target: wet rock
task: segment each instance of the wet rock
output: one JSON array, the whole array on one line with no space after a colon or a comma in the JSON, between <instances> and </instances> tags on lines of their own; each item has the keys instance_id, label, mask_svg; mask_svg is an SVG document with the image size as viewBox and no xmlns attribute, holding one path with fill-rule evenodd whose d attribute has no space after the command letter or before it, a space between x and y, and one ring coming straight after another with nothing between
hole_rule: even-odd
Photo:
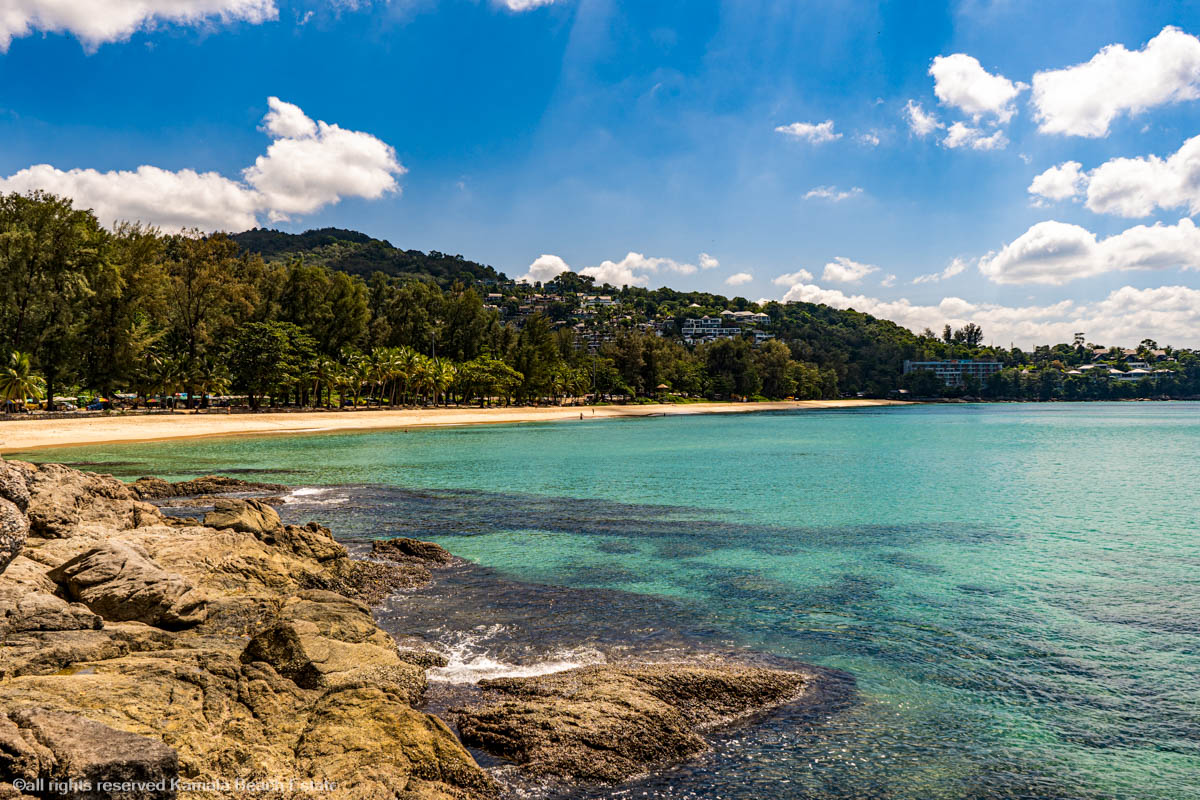
<instances>
[{"instance_id":1,"label":"wet rock","mask_svg":"<svg viewBox=\"0 0 1200 800\"><path fill-rule=\"evenodd\" d=\"M110 540L74 558L47 574L50 579L61 586L70 599L83 604L106 620L117 621L136 621L171 629L185 627L203 622L206 611L206 598L188 581L181 576L164 570L138 545Z\"/></svg>"},{"instance_id":2,"label":"wet rock","mask_svg":"<svg viewBox=\"0 0 1200 800\"><path fill-rule=\"evenodd\" d=\"M156 477L142 477L130 484L131 490L145 500L202 495L214 495L247 492L287 492L289 487L277 484L253 482L229 477L211 475L191 480L172 483Z\"/></svg>"},{"instance_id":3,"label":"wet rock","mask_svg":"<svg viewBox=\"0 0 1200 800\"><path fill-rule=\"evenodd\" d=\"M402 537L383 540L375 540L372 544L371 554L376 557L399 562L417 561L428 562L435 564L448 564L453 560L453 556L443 548L435 543Z\"/></svg>"},{"instance_id":4,"label":"wet rock","mask_svg":"<svg viewBox=\"0 0 1200 800\"><path fill-rule=\"evenodd\" d=\"M229 529L253 534L262 538L282 525L279 515L273 508L253 499L217 499L214 503L214 510L204 515L204 526L219 529Z\"/></svg>"},{"instance_id":5,"label":"wet rock","mask_svg":"<svg viewBox=\"0 0 1200 800\"><path fill-rule=\"evenodd\" d=\"M0 774L9 779L41 780L45 789L38 793L67 795L80 798L101 798L151 800L174 797L176 793L169 783L179 775L178 754L160 741L126 732L71 714L38 708L26 708L0 716ZM52 782L93 788L54 792L48 786ZM101 786L106 783L130 785L107 789Z\"/></svg>"},{"instance_id":6,"label":"wet rock","mask_svg":"<svg viewBox=\"0 0 1200 800\"><path fill-rule=\"evenodd\" d=\"M797 699L812 685L813 675L733 665L652 664L637 667L595 666L528 678L504 678L479 682L486 698L483 704L454 710L454 719L464 742L514 762L530 775L609 782L621 781L655 767L684 760L708 749L698 731L728 722L753 711L774 707Z\"/></svg>"},{"instance_id":7,"label":"wet rock","mask_svg":"<svg viewBox=\"0 0 1200 800\"><path fill-rule=\"evenodd\" d=\"M418 564L407 564L372 562L350 562L349 568L309 576L306 586L330 590L370 605L377 605L398 590L418 587L426 584L433 578L430 570Z\"/></svg>"},{"instance_id":8,"label":"wet rock","mask_svg":"<svg viewBox=\"0 0 1200 800\"><path fill-rule=\"evenodd\" d=\"M400 649L397 656L404 662L420 667L422 669L440 668L448 665L448 658L432 650L418 649Z\"/></svg>"}]
</instances>

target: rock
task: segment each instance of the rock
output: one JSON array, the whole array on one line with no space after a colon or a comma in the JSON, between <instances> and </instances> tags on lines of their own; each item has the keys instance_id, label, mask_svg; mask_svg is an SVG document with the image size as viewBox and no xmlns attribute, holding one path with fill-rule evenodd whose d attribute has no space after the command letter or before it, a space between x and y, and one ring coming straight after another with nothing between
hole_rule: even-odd
<instances>
[{"instance_id":1,"label":"rock","mask_svg":"<svg viewBox=\"0 0 1200 800\"><path fill-rule=\"evenodd\" d=\"M17 506L22 511L26 511L30 501L30 497L25 470L11 462L0 460L0 499L7 500Z\"/></svg>"},{"instance_id":2,"label":"rock","mask_svg":"<svg viewBox=\"0 0 1200 800\"><path fill-rule=\"evenodd\" d=\"M80 472L57 464L45 464L34 468L26 477L31 499L27 509L31 535L44 538L68 538L78 536L103 536L138 526L137 514L155 514L153 507L141 502L122 482L110 476Z\"/></svg>"},{"instance_id":3,"label":"rock","mask_svg":"<svg viewBox=\"0 0 1200 800\"><path fill-rule=\"evenodd\" d=\"M173 483L154 477L142 477L130 484L130 489L142 499L163 499L175 497L251 492L285 492L290 489L285 485L254 482L220 476L211 475L191 480Z\"/></svg>"},{"instance_id":4,"label":"rock","mask_svg":"<svg viewBox=\"0 0 1200 800\"><path fill-rule=\"evenodd\" d=\"M269 534L282 524L278 513L272 508L253 499L219 499L214 502L215 510L204 515L204 525L215 529L229 529L253 534L261 538Z\"/></svg>"},{"instance_id":5,"label":"rock","mask_svg":"<svg viewBox=\"0 0 1200 800\"><path fill-rule=\"evenodd\" d=\"M346 558L348 554L344 546L335 541L329 530L313 521L304 526L285 525L272 530L260 537L268 544L288 550L298 556L323 563Z\"/></svg>"},{"instance_id":6,"label":"rock","mask_svg":"<svg viewBox=\"0 0 1200 800\"><path fill-rule=\"evenodd\" d=\"M449 662L446 657L432 650L416 649L400 649L397 656L405 662L419 667L423 669L439 668L447 666Z\"/></svg>"},{"instance_id":7,"label":"rock","mask_svg":"<svg viewBox=\"0 0 1200 800\"><path fill-rule=\"evenodd\" d=\"M121 731L76 715L37 708L29 708L10 712L0 719L0 774L9 779L41 780L43 788L38 794L65 795L81 798L101 798L151 800L176 797L171 782L179 776L177 752L157 740ZM51 782L81 787L74 791L52 789ZM106 788L101 785L106 782L130 785Z\"/></svg>"},{"instance_id":8,"label":"rock","mask_svg":"<svg viewBox=\"0 0 1200 800\"><path fill-rule=\"evenodd\" d=\"M54 595L25 589L0 589L0 630L3 634L40 631L99 630L103 624L102 619L80 603L69 603Z\"/></svg>"},{"instance_id":9,"label":"rock","mask_svg":"<svg viewBox=\"0 0 1200 800\"><path fill-rule=\"evenodd\" d=\"M370 605L376 605L400 589L422 586L433 578L430 570L417 564L406 564L371 562L350 562L348 569L310 575L307 584L310 588L321 588L330 590Z\"/></svg>"},{"instance_id":10,"label":"rock","mask_svg":"<svg viewBox=\"0 0 1200 800\"><path fill-rule=\"evenodd\" d=\"M681 761L706 750L709 745L696 731L725 723L752 711L773 707L797 699L812 684L813 675L741 666L693 666L681 664L658 664L635 667L593 666L528 678L505 678L479 682L488 700L480 705L454 710L454 719L464 741L513 762L534 776L618 782L657 766Z\"/></svg>"},{"instance_id":11,"label":"rock","mask_svg":"<svg viewBox=\"0 0 1200 800\"><path fill-rule=\"evenodd\" d=\"M117 621L134 620L169 629L177 629L204 621L206 600L191 583L179 575L167 572L154 562L144 550L136 545L111 540L70 560L48 573L50 579L61 585L69 598L82 603L106 620Z\"/></svg>"},{"instance_id":12,"label":"rock","mask_svg":"<svg viewBox=\"0 0 1200 800\"><path fill-rule=\"evenodd\" d=\"M448 564L453 560L453 556L443 548L435 543L402 537L383 540L375 540L372 544L371 554L376 557L400 562L413 561L423 561L438 564Z\"/></svg>"},{"instance_id":13,"label":"rock","mask_svg":"<svg viewBox=\"0 0 1200 800\"><path fill-rule=\"evenodd\" d=\"M4 571L7 567L20 553L28 536L30 525L28 517L15 503L7 499L0 498L0 574Z\"/></svg>"}]
</instances>

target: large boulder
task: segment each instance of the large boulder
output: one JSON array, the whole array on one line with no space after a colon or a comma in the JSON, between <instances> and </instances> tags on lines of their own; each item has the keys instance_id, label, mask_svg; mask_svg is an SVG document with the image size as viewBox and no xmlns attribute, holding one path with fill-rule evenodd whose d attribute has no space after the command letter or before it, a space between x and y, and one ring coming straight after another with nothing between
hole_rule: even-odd
<instances>
[{"instance_id":1,"label":"large boulder","mask_svg":"<svg viewBox=\"0 0 1200 800\"><path fill-rule=\"evenodd\" d=\"M454 718L464 742L516 763L532 776L617 782L658 766L681 761L708 749L707 741L697 732L732 720L749 712L773 707L798 699L814 680L810 674L732 665L651 664L632 668L607 665L580 668L541 676L480 681L486 699L478 705L454 710Z\"/></svg>"},{"instance_id":2,"label":"large boulder","mask_svg":"<svg viewBox=\"0 0 1200 800\"><path fill-rule=\"evenodd\" d=\"M403 537L381 540L375 540L372 544L371 554L376 557L399 562L428 562L432 564L450 564L454 557L446 550L435 543Z\"/></svg>"},{"instance_id":3,"label":"large boulder","mask_svg":"<svg viewBox=\"0 0 1200 800\"><path fill-rule=\"evenodd\" d=\"M38 708L27 708L0 714L0 776L11 782L15 779L40 782L33 792L46 796L63 795L89 800L104 798L114 800L153 800L176 797L172 782L180 775L176 751L157 740L115 729L77 715ZM54 785L72 787L55 790Z\"/></svg>"},{"instance_id":4,"label":"large boulder","mask_svg":"<svg viewBox=\"0 0 1200 800\"><path fill-rule=\"evenodd\" d=\"M183 628L203 621L206 613L206 598L183 576L163 570L139 545L117 541L107 541L48 572L48 577L60 586L70 599L83 604L108 621L137 621L169 629Z\"/></svg>"},{"instance_id":5,"label":"large boulder","mask_svg":"<svg viewBox=\"0 0 1200 800\"><path fill-rule=\"evenodd\" d=\"M126 484L110 476L80 472L58 464L46 464L30 468L26 480L30 495L27 511L32 536L52 539L85 536L104 538L116 532L161 522L161 514L152 506L143 502L129 490Z\"/></svg>"},{"instance_id":6,"label":"large boulder","mask_svg":"<svg viewBox=\"0 0 1200 800\"><path fill-rule=\"evenodd\" d=\"M216 499L214 503L214 510L204 516L204 526L217 529L229 529L241 532L250 533L262 538L282 525L279 514L271 507L255 499Z\"/></svg>"},{"instance_id":7,"label":"large boulder","mask_svg":"<svg viewBox=\"0 0 1200 800\"><path fill-rule=\"evenodd\" d=\"M0 459L0 498L10 501L22 511L27 510L31 498L28 487L25 467Z\"/></svg>"}]
</instances>

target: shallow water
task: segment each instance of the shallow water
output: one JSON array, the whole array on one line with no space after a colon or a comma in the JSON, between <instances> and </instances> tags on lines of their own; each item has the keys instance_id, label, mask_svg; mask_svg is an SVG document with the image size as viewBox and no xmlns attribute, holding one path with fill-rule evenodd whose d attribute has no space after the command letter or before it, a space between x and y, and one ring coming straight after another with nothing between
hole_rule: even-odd
<instances>
[{"instance_id":1,"label":"shallow water","mask_svg":"<svg viewBox=\"0 0 1200 800\"><path fill-rule=\"evenodd\" d=\"M577 791L576 797L835 798L1200 798L1200 404L1135 404L939 406L598 421L280 438L222 439L39 451L31 459L76 462L126 478L152 473L175 479L222 471L304 487L282 509L289 519L319 518L349 542L400 534L436 540L470 562L442 574L433 586L392 599L380 613L389 631L436 640L453 664L433 674L435 707L478 677L536 672L607 659L719 651L760 659L798 659L842 671L845 691L824 709L794 708L719 734L714 754L616 790Z\"/></svg>"}]
</instances>

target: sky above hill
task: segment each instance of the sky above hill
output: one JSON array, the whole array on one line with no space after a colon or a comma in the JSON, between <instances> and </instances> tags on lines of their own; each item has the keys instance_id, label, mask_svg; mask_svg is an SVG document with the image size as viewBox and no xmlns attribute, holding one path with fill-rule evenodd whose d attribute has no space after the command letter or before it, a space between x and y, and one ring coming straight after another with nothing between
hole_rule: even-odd
<instances>
[{"instance_id":1,"label":"sky above hill","mask_svg":"<svg viewBox=\"0 0 1200 800\"><path fill-rule=\"evenodd\" d=\"M291 231L327 226L354 228L407 248L457 253L536 281L570 268L612 283L699 289L757 299L805 300L865 311L917 329L976 321L995 345L1069 341L1076 330L1099 344L1133 345L1144 338L1200 347L1200 93L1200 7L1186 2L981 0L873 3L731 0L0 0L0 192L42 189L72 196L107 223L131 218L174 229L239 230L260 225Z\"/></svg>"}]
</instances>

